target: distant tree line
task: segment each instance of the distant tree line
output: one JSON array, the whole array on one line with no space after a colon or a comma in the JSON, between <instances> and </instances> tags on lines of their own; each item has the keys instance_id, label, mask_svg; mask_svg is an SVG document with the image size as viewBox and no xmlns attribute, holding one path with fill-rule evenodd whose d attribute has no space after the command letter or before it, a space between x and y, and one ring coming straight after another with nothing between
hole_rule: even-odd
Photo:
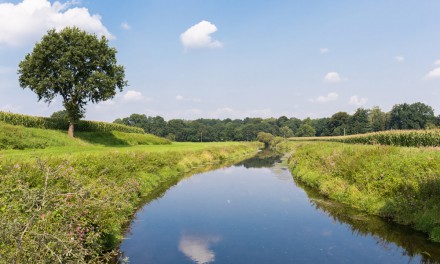
<instances>
[{"instance_id":1,"label":"distant tree line","mask_svg":"<svg viewBox=\"0 0 440 264\"><path fill-rule=\"evenodd\" d=\"M417 129L428 129L440 125L440 119L434 115L434 111L432 107L422 103L418 102L411 104L404 103L394 105L390 112L383 112L378 106L371 109L358 108L355 113L351 115L345 112L337 112L330 117L313 119L307 118L302 120L294 117L265 118L223 119L204 119L190 120L174 119L166 121L160 116L152 117L141 114L133 114L125 118L117 119L113 122L142 128L145 132L177 141L203 142L220 141L255 141L259 132L263 132L285 138L293 136L303 137L310 136L334 136L356 134L386 130Z\"/></svg>"}]
</instances>

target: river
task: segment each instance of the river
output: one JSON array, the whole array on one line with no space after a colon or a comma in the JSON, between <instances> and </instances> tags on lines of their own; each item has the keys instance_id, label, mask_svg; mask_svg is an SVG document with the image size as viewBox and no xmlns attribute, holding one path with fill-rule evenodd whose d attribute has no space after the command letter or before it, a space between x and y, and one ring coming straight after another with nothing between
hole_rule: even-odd
<instances>
[{"instance_id":1,"label":"river","mask_svg":"<svg viewBox=\"0 0 440 264\"><path fill-rule=\"evenodd\" d=\"M440 244L429 242L425 235L402 226L389 223L377 217L369 216L340 204L330 201L308 188L295 181L281 157L272 152L262 152L255 157L234 166L194 175L181 181L159 197L146 204L137 214L120 248L131 264L144 263L160 264L167 263L320 263L440 263Z\"/></svg>"}]
</instances>

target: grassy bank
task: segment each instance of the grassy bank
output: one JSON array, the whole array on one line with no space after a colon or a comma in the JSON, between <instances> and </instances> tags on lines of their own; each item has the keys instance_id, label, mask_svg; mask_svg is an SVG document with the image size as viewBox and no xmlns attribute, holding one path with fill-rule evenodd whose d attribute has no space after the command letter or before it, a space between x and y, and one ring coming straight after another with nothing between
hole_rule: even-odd
<instances>
[{"instance_id":1,"label":"grassy bank","mask_svg":"<svg viewBox=\"0 0 440 264\"><path fill-rule=\"evenodd\" d=\"M290 144L293 152L289 162L292 172L296 178L319 191L330 198L357 208L374 215L378 215L402 224L409 225L418 230L428 233L433 241L440 242L440 151L430 148L408 148L376 145L372 146L364 145L355 145L325 142L299 142Z\"/></svg>"},{"instance_id":2,"label":"grassy bank","mask_svg":"<svg viewBox=\"0 0 440 264\"><path fill-rule=\"evenodd\" d=\"M35 150L0 150L0 260L6 263L65 263L104 262L114 257L117 253L115 249L122 238L123 231L136 211L146 199L189 173L194 172L202 167L217 163L238 162L250 154L255 153L260 144L254 143L233 143L165 145L143 146L99 146L86 141L86 145L61 146Z\"/></svg>"},{"instance_id":3,"label":"grassy bank","mask_svg":"<svg viewBox=\"0 0 440 264\"><path fill-rule=\"evenodd\" d=\"M149 134L144 134L128 133L117 131L105 132L107 131L91 132L76 132L74 141L68 137L66 131L53 130L37 128L30 128L22 126L11 125L0 121L0 150L11 149L17 149L21 150L26 149L44 149L54 147L67 147L102 146L122 146L145 145L162 145L171 143L169 140Z\"/></svg>"}]
</instances>

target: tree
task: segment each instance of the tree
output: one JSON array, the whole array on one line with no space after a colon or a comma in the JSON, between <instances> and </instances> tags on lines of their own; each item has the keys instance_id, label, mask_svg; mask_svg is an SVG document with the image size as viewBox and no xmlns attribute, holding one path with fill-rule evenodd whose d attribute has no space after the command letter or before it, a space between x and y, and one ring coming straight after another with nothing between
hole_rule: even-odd
<instances>
[{"instance_id":1,"label":"tree","mask_svg":"<svg viewBox=\"0 0 440 264\"><path fill-rule=\"evenodd\" d=\"M283 126L282 128L281 126L280 133L282 134L284 139L286 139L286 137L290 137L293 136L293 131L287 126Z\"/></svg>"},{"instance_id":2,"label":"tree","mask_svg":"<svg viewBox=\"0 0 440 264\"><path fill-rule=\"evenodd\" d=\"M344 112L337 112L331 117L328 123L328 129L332 135L336 136L343 135L345 130L349 129L348 128L348 121L350 117L348 113Z\"/></svg>"},{"instance_id":3,"label":"tree","mask_svg":"<svg viewBox=\"0 0 440 264\"><path fill-rule=\"evenodd\" d=\"M74 137L74 124L85 115L85 106L88 101L95 103L113 98L116 93L116 89L122 90L127 84L123 66L116 64L116 49L108 47L108 41L104 36L98 39L96 35L89 34L75 27L70 29L69 27L60 31L50 30L34 48L32 53L26 55L24 60L19 63L19 83L23 89L28 88L37 94L39 100L49 103L59 94L63 100L63 105L68 113L69 121L68 135Z\"/></svg>"},{"instance_id":4,"label":"tree","mask_svg":"<svg viewBox=\"0 0 440 264\"><path fill-rule=\"evenodd\" d=\"M301 137L312 137L316 135L316 131L314 127L313 127L309 124L308 123L304 123L299 127L297 131L296 136Z\"/></svg>"},{"instance_id":5,"label":"tree","mask_svg":"<svg viewBox=\"0 0 440 264\"><path fill-rule=\"evenodd\" d=\"M353 115L349 117L348 122L348 123L350 134L363 134L371 131L370 123L368 118L369 114L369 110L364 109L362 108L358 108L356 112Z\"/></svg>"},{"instance_id":6,"label":"tree","mask_svg":"<svg viewBox=\"0 0 440 264\"><path fill-rule=\"evenodd\" d=\"M58 119L60 119L68 121L69 117L68 116L68 112L65 110L59 110L61 111L57 111L53 113L52 112L51 118Z\"/></svg>"},{"instance_id":7,"label":"tree","mask_svg":"<svg viewBox=\"0 0 440 264\"><path fill-rule=\"evenodd\" d=\"M394 105L390 113L390 127L393 129L423 129L429 124L434 124L435 122L434 110L429 106L419 102L410 105L406 103Z\"/></svg>"},{"instance_id":8,"label":"tree","mask_svg":"<svg viewBox=\"0 0 440 264\"><path fill-rule=\"evenodd\" d=\"M264 143L265 147L266 148L267 148L272 144L272 140L275 138L272 134L264 132L259 132L257 136L257 140L260 142Z\"/></svg>"},{"instance_id":9,"label":"tree","mask_svg":"<svg viewBox=\"0 0 440 264\"><path fill-rule=\"evenodd\" d=\"M386 129L386 113L382 112L382 111L377 105L370 110L369 116L369 120L371 124L371 129L373 132L382 131Z\"/></svg>"}]
</instances>

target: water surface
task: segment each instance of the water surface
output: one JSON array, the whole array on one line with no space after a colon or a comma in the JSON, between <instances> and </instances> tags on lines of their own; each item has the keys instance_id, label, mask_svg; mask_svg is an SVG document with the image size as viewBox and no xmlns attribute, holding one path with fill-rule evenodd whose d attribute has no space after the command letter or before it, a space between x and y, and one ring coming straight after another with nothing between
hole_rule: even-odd
<instances>
[{"instance_id":1,"label":"water surface","mask_svg":"<svg viewBox=\"0 0 440 264\"><path fill-rule=\"evenodd\" d=\"M195 175L182 181L167 191L165 195L151 202L138 212L121 247L125 256L129 257L130 263L302 263L440 263L440 244L430 243L424 235L401 226L388 223L376 217L370 217L324 198L312 190L295 182L287 168L280 163L279 156L263 151L260 155L235 166Z\"/></svg>"}]
</instances>

